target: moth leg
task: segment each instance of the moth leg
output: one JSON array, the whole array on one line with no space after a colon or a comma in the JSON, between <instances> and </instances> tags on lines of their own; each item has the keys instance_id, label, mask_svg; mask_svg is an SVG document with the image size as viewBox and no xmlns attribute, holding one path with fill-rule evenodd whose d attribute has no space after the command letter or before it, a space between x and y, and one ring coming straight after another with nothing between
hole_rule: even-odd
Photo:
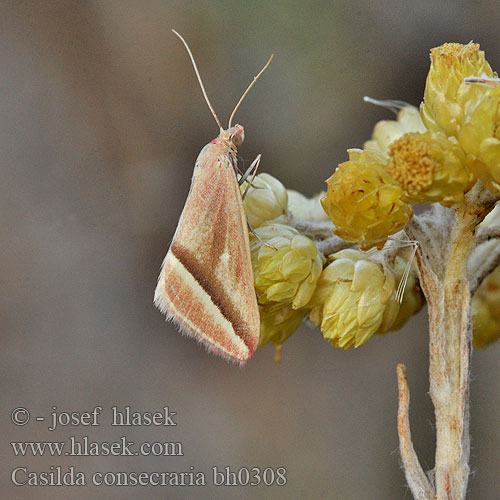
<instances>
[{"instance_id":1,"label":"moth leg","mask_svg":"<svg viewBox=\"0 0 500 500\"><path fill-rule=\"evenodd\" d=\"M246 180L253 170L252 176L242 196L243 200L244 199L249 189L252 184L257 172L261 159L261 155L259 154L239 180L240 186ZM250 232L264 245L271 248L278 250L275 246L263 240L254 230L247 217L247 222Z\"/></svg>"},{"instance_id":2,"label":"moth leg","mask_svg":"<svg viewBox=\"0 0 500 500\"><path fill-rule=\"evenodd\" d=\"M264 245L275 250L279 250L275 246L267 242L260 237L255 231L251 225L247 217L247 222L249 229L250 232Z\"/></svg>"},{"instance_id":3,"label":"moth leg","mask_svg":"<svg viewBox=\"0 0 500 500\"><path fill-rule=\"evenodd\" d=\"M252 173L252 175L251 179L246 188L245 191L242 196L244 198L249 188L252 184L257 172L261 159L261 155L259 154L256 158L251 164L246 171L241 177L238 182L240 186L244 183L250 174Z\"/></svg>"}]
</instances>

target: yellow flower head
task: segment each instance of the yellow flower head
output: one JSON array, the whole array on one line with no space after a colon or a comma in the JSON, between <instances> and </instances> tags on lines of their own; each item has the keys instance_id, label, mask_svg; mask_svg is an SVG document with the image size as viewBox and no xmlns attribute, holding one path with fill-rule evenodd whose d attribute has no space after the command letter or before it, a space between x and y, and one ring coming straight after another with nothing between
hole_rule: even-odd
<instances>
[{"instance_id":1,"label":"yellow flower head","mask_svg":"<svg viewBox=\"0 0 500 500\"><path fill-rule=\"evenodd\" d=\"M426 129L421 119L418 108L408 105L398 112L397 121L391 120L387 120L379 121L375 126L371 140L364 142L363 149L377 152L381 154L387 155L389 151L389 147L392 142L398 139L404 134L408 132L425 132Z\"/></svg>"},{"instance_id":2,"label":"yellow flower head","mask_svg":"<svg viewBox=\"0 0 500 500\"><path fill-rule=\"evenodd\" d=\"M472 307L474 312L473 319L473 338L475 347L483 347L500 338L500 267L497 267L483 282L474 295L472 301Z\"/></svg>"},{"instance_id":3,"label":"yellow flower head","mask_svg":"<svg viewBox=\"0 0 500 500\"><path fill-rule=\"evenodd\" d=\"M473 178L472 174L465 165L465 156L455 138L447 138L443 133L435 132L428 132L424 133L407 133L390 145L390 159L387 170L394 179L401 185L405 192L405 201L412 203L423 203L440 202L444 205L448 206L463 200L464 194L472 186Z\"/></svg>"},{"instance_id":4,"label":"yellow flower head","mask_svg":"<svg viewBox=\"0 0 500 500\"><path fill-rule=\"evenodd\" d=\"M388 324L393 321L384 318L388 304L395 291L395 280L394 273L387 265L378 263L370 259L366 253L357 250L349 249L338 252L332 256L333 260L323 271L320 278L315 292L308 306L311 310L309 318L313 324L320 327L325 339L335 346L347 349L352 346L357 347L363 344L380 329L383 323ZM397 314L397 308L391 307L389 312L393 319Z\"/></svg>"},{"instance_id":5,"label":"yellow flower head","mask_svg":"<svg viewBox=\"0 0 500 500\"><path fill-rule=\"evenodd\" d=\"M366 249L376 246L380 249L384 244L388 236L402 230L413 216L413 210L403 199L404 191L386 170L388 159L377 153L371 151L349 150L349 161L340 164L333 175L326 181L328 186L327 192L322 201L323 208L336 226L335 233L347 241L360 243L362 249Z\"/></svg>"},{"instance_id":6,"label":"yellow flower head","mask_svg":"<svg viewBox=\"0 0 500 500\"><path fill-rule=\"evenodd\" d=\"M262 173L255 177L244 199L245 210L249 222L254 229L260 226L267 221L275 219L286 214L288 199L287 190L279 180L266 173ZM247 182L244 182L241 187L242 194L247 189Z\"/></svg>"},{"instance_id":7,"label":"yellow flower head","mask_svg":"<svg viewBox=\"0 0 500 500\"><path fill-rule=\"evenodd\" d=\"M291 305L271 304L259 305L260 321L260 333L258 346L260 347L271 341L274 345L280 345L292 335L297 329L306 313L306 309L302 309L294 310Z\"/></svg>"},{"instance_id":8,"label":"yellow flower head","mask_svg":"<svg viewBox=\"0 0 500 500\"><path fill-rule=\"evenodd\" d=\"M438 47L431 49L431 66L427 78L423 102L420 109L423 121L429 130L443 131L449 136L456 136L461 127L468 108L480 95L481 91L477 85L465 84L464 79L468 77L485 75L489 77L497 76L485 59L484 52L480 50L479 44L471 43L464 45L457 43L446 43Z\"/></svg>"},{"instance_id":9,"label":"yellow flower head","mask_svg":"<svg viewBox=\"0 0 500 500\"><path fill-rule=\"evenodd\" d=\"M309 238L301 234L294 228L285 224L271 221L260 227L255 231L261 239L274 248L264 244L252 235L250 239L250 246L255 288L259 297L258 304L266 304L279 303L283 305L288 304L294 309L298 309L306 305L313 293L323 266L321 257L314 242Z\"/></svg>"},{"instance_id":10,"label":"yellow flower head","mask_svg":"<svg viewBox=\"0 0 500 500\"><path fill-rule=\"evenodd\" d=\"M458 139L463 149L468 155L472 166L475 170L476 175L483 180L492 191L496 192L500 191L500 87L489 88L483 85L471 84L470 87L476 87L481 94L469 108L462 127L458 135Z\"/></svg>"}]
</instances>

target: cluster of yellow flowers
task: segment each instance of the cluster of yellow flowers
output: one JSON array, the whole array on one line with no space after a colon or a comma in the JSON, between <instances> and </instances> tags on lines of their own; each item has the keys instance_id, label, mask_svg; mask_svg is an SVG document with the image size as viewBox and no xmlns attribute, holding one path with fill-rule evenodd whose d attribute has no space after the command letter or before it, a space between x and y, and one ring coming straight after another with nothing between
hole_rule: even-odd
<instances>
[{"instance_id":1,"label":"cluster of yellow flowers","mask_svg":"<svg viewBox=\"0 0 500 500\"><path fill-rule=\"evenodd\" d=\"M311 310L309 318L313 324L320 326L324 336L332 345L346 349L352 346L357 347L363 344L376 333L382 334L390 330L399 328L422 304L421 294L414 278L403 301L405 305L403 309L397 298L397 285L402 276L406 262L400 256L391 266L384 262L378 262L364 252L353 249L342 250L331 256L332 262L324 269L310 303Z\"/></svg>"},{"instance_id":2,"label":"cluster of yellow flowers","mask_svg":"<svg viewBox=\"0 0 500 500\"><path fill-rule=\"evenodd\" d=\"M322 208L320 200L323 194L310 199L295 191L285 189L281 182L268 174L259 174L253 181L244 200L245 209L253 229L250 239L250 246L255 288L258 298L261 324L259 347L269 342L279 346L296 330L306 316L315 325L320 326L324 336L332 345L347 348L361 345L376 333L382 333L401 327L407 319L421 307L423 300L415 275L411 273L403 300L397 300L397 288L406 269L406 260L399 256L386 260L380 256L354 249L341 250L326 258L319 252L316 242L293 227L293 220L323 223L330 220ZM242 192L247 189L246 182L242 187Z\"/></svg>"},{"instance_id":3,"label":"cluster of yellow flowers","mask_svg":"<svg viewBox=\"0 0 500 500\"><path fill-rule=\"evenodd\" d=\"M457 205L479 178L494 193L500 193L500 85L478 44L448 43L431 50L431 63L421 109L408 105L402 106L395 121L382 121L376 125L371 139L364 144L364 149L349 149L349 161L341 163L327 182L327 192L310 200L295 191L288 191L278 180L267 174L258 175L249 189L244 201L249 220L256 233L251 236L251 256L261 317L260 345L270 342L280 346L294 331L305 317L320 328L326 340L336 347L359 347L375 334L398 328L423 305L423 298L415 274L407 271L407 261L393 252L387 258L382 251L389 236L403 230L413 216L413 205L438 202L447 207ZM473 299L476 346L485 345L500 335L500 280L499 268L481 286ZM321 254L315 241L296 230L292 221L297 219L321 223L333 221L332 229L337 236L360 248L347 248L326 257ZM402 279L406 286L402 300L398 293L398 286Z\"/></svg>"},{"instance_id":4,"label":"cluster of yellow flowers","mask_svg":"<svg viewBox=\"0 0 500 500\"><path fill-rule=\"evenodd\" d=\"M243 193L247 191L244 201L245 210L253 231L250 235L250 246L255 288L258 298L260 317L260 332L259 347L271 341L276 345L280 345L296 330L306 314L306 305L312 296L323 267L323 258L312 239L302 234L290 225L289 195L286 189L280 181L268 174L263 173L255 177L249 188L245 182L241 187ZM292 196L297 200L302 196L297 193Z\"/></svg>"},{"instance_id":5,"label":"cluster of yellow flowers","mask_svg":"<svg viewBox=\"0 0 500 500\"><path fill-rule=\"evenodd\" d=\"M321 203L335 224L337 234L348 241L359 243L363 248L382 247L388 237L404 228L413 215L412 205L437 202L449 207L463 200L464 195L479 178L492 190L500 191L500 115L498 111L500 103L500 89L490 80L496 77L477 44L448 43L431 50L431 65L420 111L410 106L402 109L396 122L381 122L376 127L371 141L364 144L365 150L349 150L349 161L342 163L327 182L329 191ZM486 85L467 83L466 78L486 78Z\"/></svg>"}]
</instances>

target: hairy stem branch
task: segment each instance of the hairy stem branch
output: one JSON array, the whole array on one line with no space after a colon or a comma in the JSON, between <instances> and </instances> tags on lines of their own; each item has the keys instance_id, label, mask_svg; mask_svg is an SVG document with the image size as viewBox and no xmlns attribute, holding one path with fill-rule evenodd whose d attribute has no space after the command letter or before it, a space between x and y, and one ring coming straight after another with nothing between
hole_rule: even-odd
<instances>
[{"instance_id":1,"label":"hairy stem branch","mask_svg":"<svg viewBox=\"0 0 500 500\"><path fill-rule=\"evenodd\" d=\"M399 396L398 419L398 431L401 457L403 462L406 479L415 500L433 500L436 495L418 460L411 437L409 421L409 403L410 399L405 366L399 363L397 367L397 372Z\"/></svg>"},{"instance_id":2,"label":"hairy stem branch","mask_svg":"<svg viewBox=\"0 0 500 500\"><path fill-rule=\"evenodd\" d=\"M429 324L429 358L430 394L434 405L436 422L435 493L435 500L465 500L469 476L470 439L469 434L469 394L472 329L471 314L471 293L468 269L468 260L475 244L475 229L493 206L492 197L484 194L480 186L470 191L463 203L454 210L454 216L438 217L434 222L423 219L410 224L406 229L408 236L419 241L417 260L420 282L428 304ZM416 475L416 457L409 461L403 457L406 475ZM420 483L413 487L408 478L409 484L415 499L423 498L422 487ZM404 450L402 445L401 454L414 455L414 450ZM401 391L400 381L400 413L402 397L404 404L405 390ZM401 423L397 422L401 440ZM450 235L444 240L439 234ZM399 379L403 376L398 368Z\"/></svg>"},{"instance_id":3,"label":"hairy stem branch","mask_svg":"<svg viewBox=\"0 0 500 500\"><path fill-rule=\"evenodd\" d=\"M471 293L473 295L482 282L500 263L500 245L498 241L494 240L490 240L481 244L475 248L469 259L469 277Z\"/></svg>"},{"instance_id":4,"label":"hairy stem branch","mask_svg":"<svg viewBox=\"0 0 500 500\"><path fill-rule=\"evenodd\" d=\"M320 222L301 219L290 218L290 225L296 229L303 234L310 237L312 239L324 239L332 237L334 227L331 221L324 221ZM335 236L336 238L341 239Z\"/></svg>"},{"instance_id":5,"label":"hairy stem branch","mask_svg":"<svg viewBox=\"0 0 500 500\"><path fill-rule=\"evenodd\" d=\"M480 245L482 243L489 241L493 239L500 239L500 226L496 225L492 226L489 226L482 228L477 232L476 241L476 245Z\"/></svg>"}]
</instances>

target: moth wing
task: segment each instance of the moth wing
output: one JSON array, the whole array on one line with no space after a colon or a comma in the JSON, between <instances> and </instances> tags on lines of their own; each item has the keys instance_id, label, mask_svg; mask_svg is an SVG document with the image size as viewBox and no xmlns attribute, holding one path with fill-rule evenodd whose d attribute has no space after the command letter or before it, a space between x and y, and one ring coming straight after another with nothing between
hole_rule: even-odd
<instances>
[{"instance_id":1,"label":"moth wing","mask_svg":"<svg viewBox=\"0 0 500 500\"><path fill-rule=\"evenodd\" d=\"M155 305L179 326L181 331L204 344L208 350L242 364L251 356L257 347L259 336L259 315L253 281L246 217L240 190L231 159L228 155L222 154L214 158L207 152L197 160L190 190L173 240L163 263L155 295Z\"/></svg>"}]
</instances>

